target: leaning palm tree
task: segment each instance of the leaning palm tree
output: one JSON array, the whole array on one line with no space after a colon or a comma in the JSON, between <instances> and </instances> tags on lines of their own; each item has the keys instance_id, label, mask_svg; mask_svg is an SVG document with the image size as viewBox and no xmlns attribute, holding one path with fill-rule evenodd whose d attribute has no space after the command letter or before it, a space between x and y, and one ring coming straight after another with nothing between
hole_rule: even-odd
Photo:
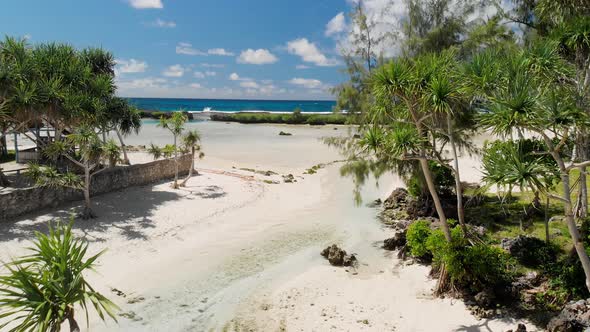
<instances>
[{"instance_id":1,"label":"leaning palm tree","mask_svg":"<svg viewBox=\"0 0 590 332\"><path fill-rule=\"evenodd\" d=\"M199 160L200 159L204 158L204 154L201 150L200 141L200 135L197 130L192 130L187 132L183 138L183 145L185 149L191 151L191 164L188 176L181 182L180 186L184 187L188 181L193 175L195 159L198 153Z\"/></svg>"},{"instance_id":2,"label":"leaning palm tree","mask_svg":"<svg viewBox=\"0 0 590 332\"><path fill-rule=\"evenodd\" d=\"M72 222L67 226L58 223L55 228L50 226L48 235L38 232L28 255L5 264L7 274L0 277L0 318L11 320L0 324L0 330L13 332L22 331L60 331L62 323L68 321L71 332L79 332L80 328L75 317L75 309L78 305L88 318L89 307L93 307L103 321L108 316L116 321L115 311L119 309L115 304L94 289L85 278L84 273L89 270L93 270L96 260L101 256L103 251L86 259L88 243L82 240L74 238L71 228Z\"/></svg>"},{"instance_id":3,"label":"leaning palm tree","mask_svg":"<svg viewBox=\"0 0 590 332\"><path fill-rule=\"evenodd\" d=\"M437 160L435 150L436 134L433 130L436 113L424 100L429 94L428 87L434 75L439 71L444 71L452 60L452 53L444 52L438 55L429 54L412 59L397 59L375 70L373 77L373 91L377 104L368 114L371 124L384 127L388 130L385 148L389 155L404 161L417 161L422 171L427 187L436 209L446 241L451 241L451 234L429 162L433 160Z\"/></svg>"},{"instance_id":4,"label":"leaning palm tree","mask_svg":"<svg viewBox=\"0 0 590 332\"><path fill-rule=\"evenodd\" d=\"M173 181L172 188L177 190L179 187L178 181L179 171L179 165L178 154L179 150L178 145L178 139L180 135L181 135L185 128L185 124L188 120L188 117L182 112L174 112L171 117L167 118L165 116L161 117L158 126L168 130L172 133L174 140L174 150L175 172L174 183Z\"/></svg>"}]
</instances>

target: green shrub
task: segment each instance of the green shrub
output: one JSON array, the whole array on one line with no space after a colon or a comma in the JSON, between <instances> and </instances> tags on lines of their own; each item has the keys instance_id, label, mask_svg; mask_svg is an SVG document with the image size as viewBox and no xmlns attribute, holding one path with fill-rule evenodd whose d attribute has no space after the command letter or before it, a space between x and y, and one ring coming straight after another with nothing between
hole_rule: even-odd
<instances>
[{"instance_id":1,"label":"green shrub","mask_svg":"<svg viewBox=\"0 0 590 332\"><path fill-rule=\"evenodd\" d=\"M451 170L447 167L445 167L434 161L429 161L429 167L432 173L434 184L435 182L436 189L439 194L444 195L452 194L454 192L455 182L454 176ZM421 168L417 168L415 173L406 182L407 189L409 194L414 197L420 197L429 193Z\"/></svg>"},{"instance_id":2,"label":"green shrub","mask_svg":"<svg viewBox=\"0 0 590 332\"><path fill-rule=\"evenodd\" d=\"M452 229L452 242L447 242L441 230L437 230L433 232L427 241L427 247L433 257L433 264L438 267L444 266L453 284L458 287L476 293L486 288L499 286L507 284L514 277L513 266L508 255L502 249L483 243L479 243L472 246L463 235L459 226Z\"/></svg>"},{"instance_id":3,"label":"green shrub","mask_svg":"<svg viewBox=\"0 0 590 332\"><path fill-rule=\"evenodd\" d=\"M411 255L418 258L426 258L430 256L431 252L427 246L427 241L431 235L432 231L430 228L430 222L422 220L413 223L408 227L406 236L407 242L407 246L409 247Z\"/></svg>"}]
</instances>

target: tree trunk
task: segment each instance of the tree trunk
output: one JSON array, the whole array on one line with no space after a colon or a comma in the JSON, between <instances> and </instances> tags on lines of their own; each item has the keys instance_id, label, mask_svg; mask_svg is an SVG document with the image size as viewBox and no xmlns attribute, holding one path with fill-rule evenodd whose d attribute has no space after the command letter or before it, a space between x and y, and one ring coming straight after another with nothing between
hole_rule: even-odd
<instances>
[{"instance_id":1,"label":"tree trunk","mask_svg":"<svg viewBox=\"0 0 590 332\"><path fill-rule=\"evenodd\" d=\"M91 181L90 170L88 166L85 167L84 187L83 189L84 193L85 205L80 217L85 220L95 218L96 216L92 210L91 202L90 197L90 189Z\"/></svg>"},{"instance_id":2,"label":"tree trunk","mask_svg":"<svg viewBox=\"0 0 590 332\"><path fill-rule=\"evenodd\" d=\"M117 135L121 145L121 147L123 154L124 157L122 163L125 165L130 165L130 162L128 157L127 152L126 146L123 140L123 138L121 134L118 129L115 129L115 131Z\"/></svg>"},{"instance_id":3,"label":"tree trunk","mask_svg":"<svg viewBox=\"0 0 590 332\"><path fill-rule=\"evenodd\" d=\"M188 181L193 175L194 166L195 160L195 150L194 146L192 147L191 148L191 155L192 157L191 164L188 175L183 181L180 185L181 187L185 187Z\"/></svg>"},{"instance_id":4,"label":"tree trunk","mask_svg":"<svg viewBox=\"0 0 590 332\"><path fill-rule=\"evenodd\" d=\"M561 177L563 185L564 195L564 205L566 220L571 237L574 244L574 247L581 262L586 278L586 286L590 292L590 259L586 253L582 239L576 225L571 202L571 192L569 180L569 175L566 170L562 172Z\"/></svg>"},{"instance_id":5,"label":"tree trunk","mask_svg":"<svg viewBox=\"0 0 590 332\"><path fill-rule=\"evenodd\" d=\"M546 242L548 245L550 241L549 226L549 209L550 199L548 194L546 198L545 211L544 221L545 225L545 232Z\"/></svg>"},{"instance_id":6,"label":"tree trunk","mask_svg":"<svg viewBox=\"0 0 590 332\"><path fill-rule=\"evenodd\" d=\"M11 185L10 181L6 177L3 172L1 167L0 170L0 187L7 187Z\"/></svg>"},{"instance_id":7,"label":"tree trunk","mask_svg":"<svg viewBox=\"0 0 590 332\"><path fill-rule=\"evenodd\" d=\"M78 324L74 318L74 312L73 308L69 308L68 310L67 317L70 328L70 332L79 332L81 331Z\"/></svg>"},{"instance_id":8,"label":"tree trunk","mask_svg":"<svg viewBox=\"0 0 590 332\"><path fill-rule=\"evenodd\" d=\"M175 146L174 154L175 170L175 174L174 181L172 187L173 189L177 189L179 188L178 181L179 170L178 163L178 154L177 141L177 137L178 136L174 135L174 148Z\"/></svg>"},{"instance_id":9,"label":"tree trunk","mask_svg":"<svg viewBox=\"0 0 590 332\"><path fill-rule=\"evenodd\" d=\"M446 240L450 242L452 240L449 227L447 221L441 202L435 187L431 171L429 167L427 159L421 158L419 160L430 194L434 202L435 206L441 225L443 232L445 236Z\"/></svg>"},{"instance_id":10,"label":"tree trunk","mask_svg":"<svg viewBox=\"0 0 590 332\"><path fill-rule=\"evenodd\" d=\"M455 183L456 187L457 207L457 212L460 225L465 236L468 236L468 232L467 227L465 222L464 209L462 195L462 188L460 176L459 164L457 150L452 129L452 123L450 115L447 115L447 122L449 137L449 141L451 145L454 162Z\"/></svg>"}]
</instances>

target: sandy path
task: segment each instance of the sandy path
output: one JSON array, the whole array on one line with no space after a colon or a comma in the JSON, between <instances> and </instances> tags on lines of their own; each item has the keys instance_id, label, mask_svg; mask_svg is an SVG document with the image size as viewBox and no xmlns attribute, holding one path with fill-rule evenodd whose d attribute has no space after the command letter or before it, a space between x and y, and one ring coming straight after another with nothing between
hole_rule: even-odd
<instances>
[{"instance_id":1,"label":"sandy path","mask_svg":"<svg viewBox=\"0 0 590 332\"><path fill-rule=\"evenodd\" d=\"M378 242L388 237L388 232L375 219L376 209L353 205L352 180L339 177L338 165L329 166L314 175L303 175L305 168L339 159L336 153L318 142L319 137L346 134L345 128L286 127L294 136L281 138L276 134L286 126L250 126L214 123L192 123L192 127L201 130L207 157L197 165L203 174L191 179L186 189L174 191L165 183L128 189L94 198L100 219L75 222L75 232L89 240L94 253L107 247L107 253L101 259L98 275L88 275L99 290L109 294L123 310L118 325L110 322L105 325L93 317L90 323L92 331L195 331L241 330L273 331L285 328L289 331L502 331L515 326L511 321L476 321L459 301L432 299L429 295L433 282L427 278L427 268L420 266L402 267L399 261L378 247ZM68 209L79 205L72 204L54 212L28 216L13 224L0 225L0 259L21 254L33 231L45 229L45 222L53 218L68 216ZM332 243L337 243L357 254L362 264L357 271L332 268L319 255L321 248ZM401 182L393 176L386 176L377 183L371 179L363 189L363 197L367 200L384 197ZM161 130L147 124L140 135L128 138L128 144L168 143L169 137ZM298 183L267 184L261 180L281 180L280 175L268 177L238 170L243 167L295 174ZM465 160L468 180L477 180L474 160ZM149 160L145 154L132 154L132 161ZM125 293L125 297L111 293L112 286Z\"/></svg>"}]
</instances>

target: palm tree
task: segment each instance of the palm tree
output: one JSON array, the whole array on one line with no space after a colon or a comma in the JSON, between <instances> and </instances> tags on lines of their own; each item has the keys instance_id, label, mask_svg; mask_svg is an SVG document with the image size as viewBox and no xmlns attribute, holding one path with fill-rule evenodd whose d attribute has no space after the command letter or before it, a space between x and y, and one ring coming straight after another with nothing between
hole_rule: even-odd
<instances>
[{"instance_id":1,"label":"palm tree","mask_svg":"<svg viewBox=\"0 0 590 332\"><path fill-rule=\"evenodd\" d=\"M451 53L444 52L439 55L428 54L412 59L397 59L375 70L373 81L373 93L378 104L369 113L369 119L375 125L386 124L389 131L387 138L386 151L397 159L418 161L441 223L442 230L447 241L451 241L451 234L429 164L429 160L437 160L435 153L436 134L434 130L435 112L425 103L428 87L435 73L439 71L444 71L451 61Z\"/></svg>"},{"instance_id":2,"label":"palm tree","mask_svg":"<svg viewBox=\"0 0 590 332\"><path fill-rule=\"evenodd\" d=\"M191 151L191 164L188 176L183 181L180 186L184 187L189 179L193 176L195 158L198 151L198 158L201 159L204 157L204 153L201 151L200 140L200 135L197 130L191 130L186 133L183 138L183 144L184 148Z\"/></svg>"},{"instance_id":3,"label":"palm tree","mask_svg":"<svg viewBox=\"0 0 590 332\"><path fill-rule=\"evenodd\" d=\"M74 133L67 136L66 140L58 141L47 146L44 150L45 155L53 159L60 157L64 157L74 164L82 169L84 173L82 183L80 187L74 187L64 184L70 184L70 181L64 181L64 177L78 177L69 173L61 174L61 176L49 176L47 173L55 169L51 168L40 168L41 172L33 171L28 171L28 176L34 180L37 185L42 186L65 186L83 190L85 203L84 209L80 214L80 218L87 219L96 217L92 209L91 196L91 178L108 168L101 167L101 161L104 159L110 159L114 158L113 151L110 151L100 139L94 129L87 127L82 127ZM72 152L78 150L77 154Z\"/></svg>"},{"instance_id":4,"label":"palm tree","mask_svg":"<svg viewBox=\"0 0 590 332\"><path fill-rule=\"evenodd\" d=\"M175 189L179 189L178 180L179 167L178 154L179 150L177 142L179 137L185 129L185 124L188 120L188 117L182 112L174 112L171 117L167 118L163 116L160 119L158 126L164 128L168 130L172 133L174 140L174 150L175 172L174 183L173 181L172 188Z\"/></svg>"},{"instance_id":5,"label":"palm tree","mask_svg":"<svg viewBox=\"0 0 590 332\"><path fill-rule=\"evenodd\" d=\"M468 235L463 204L463 194L460 173L458 153L458 144L457 140L465 142L460 136L464 136L474 128L469 118L469 114L473 109L469 107L469 100L471 97L468 93L469 90L463 87L463 79L458 66L452 65L444 71L440 71L436 73L425 91L425 103L431 110L442 117L441 130L442 135L447 139L451 147L451 153L453 161L453 167L449 166L453 173L455 180L455 190L457 201L457 206L458 220L465 235ZM438 158L441 165L447 165L442 158ZM462 145L469 147L467 144Z\"/></svg>"},{"instance_id":6,"label":"palm tree","mask_svg":"<svg viewBox=\"0 0 590 332\"><path fill-rule=\"evenodd\" d=\"M121 154L121 147L118 146L114 140L110 139L103 145L104 155L105 159L107 160L110 168L115 167L117 163L117 162L121 160L120 156Z\"/></svg>"},{"instance_id":7,"label":"palm tree","mask_svg":"<svg viewBox=\"0 0 590 332\"><path fill-rule=\"evenodd\" d=\"M75 307L80 305L87 318L90 305L96 310L100 318L104 320L107 315L116 321L115 311L119 309L116 305L94 289L84 277L84 272L94 269L96 260L101 256L103 251L86 259L88 243L74 237L71 230L72 223L67 226L58 224L55 228L50 226L48 235L38 232L28 255L4 265L8 273L0 278L0 317L11 320L0 325L0 329L10 331L59 331L62 325L67 319L71 331L81 331L75 316Z\"/></svg>"},{"instance_id":8,"label":"palm tree","mask_svg":"<svg viewBox=\"0 0 590 332\"><path fill-rule=\"evenodd\" d=\"M516 187L522 192L529 190L535 194L532 204L534 208L540 208L539 194L543 193L549 201L549 191L553 188L559 177L556 163L552 159L548 160L546 156L541 154L546 151L539 151L535 148L542 142L526 140L524 141L508 141L506 142L498 141L485 145L482 161L483 175L482 180L486 185L484 188L494 185L501 189L509 187L508 193L511 193L511 188ZM546 217L545 224L546 241L549 242L549 233L548 220ZM547 216L548 202L545 207L545 213ZM522 220L521 222L521 230L523 229Z\"/></svg>"},{"instance_id":9,"label":"palm tree","mask_svg":"<svg viewBox=\"0 0 590 332\"><path fill-rule=\"evenodd\" d=\"M482 124L496 133L509 134L514 128L519 132L526 130L536 133L544 141L546 150L557 164L564 194L554 197L563 203L566 220L573 244L585 273L587 286L590 291L590 261L575 221L570 180L570 171L590 165L590 161L567 162L564 149L572 132L579 126L587 127L589 122L588 113L579 110L572 99L574 94L568 80L569 74L564 60L559 56L557 47L553 43L542 40L542 44L519 52L509 57L494 60L501 63L502 72L499 87L489 95L489 113L482 118Z\"/></svg>"}]
</instances>

